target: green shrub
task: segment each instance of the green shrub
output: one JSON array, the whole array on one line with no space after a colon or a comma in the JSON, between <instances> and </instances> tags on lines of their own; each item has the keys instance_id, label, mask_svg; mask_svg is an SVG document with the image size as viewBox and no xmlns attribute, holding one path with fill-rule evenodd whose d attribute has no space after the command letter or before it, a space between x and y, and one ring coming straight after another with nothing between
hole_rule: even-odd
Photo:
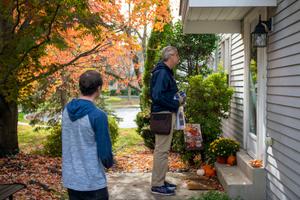
<instances>
[{"instance_id":1,"label":"green shrub","mask_svg":"<svg viewBox=\"0 0 300 200\"><path fill-rule=\"evenodd\" d=\"M155 135L153 134L152 133L150 129L150 109L144 109L144 111L142 111L137 114L136 121L138 127L137 128L137 132L143 139L145 146L151 149L154 149L155 143Z\"/></svg>"},{"instance_id":2,"label":"green shrub","mask_svg":"<svg viewBox=\"0 0 300 200\"><path fill-rule=\"evenodd\" d=\"M109 91L109 95L112 96L116 96L120 95L127 96L128 94L128 88L124 88L126 89L121 89L118 93L116 89L112 89ZM131 88L131 95L139 96L137 95L139 95L139 91L134 88Z\"/></svg>"},{"instance_id":3,"label":"green shrub","mask_svg":"<svg viewBox=\"0 0 300 200\"><path fill-rule=\"evenodd\" d=\"M116 142L119 135L119 130L117 122L115 118L111 116L108 116L108 120L110 135L111 140L113 147Z\"/></svg>"},{"instance_id":4,"label":"green shrub","mask_svg":"<svg viewBox=\"0 0 300 200\"><path fill-rule=\"evenodd\" d=\"M62 151L61 132L61 124L53 126L50 130L50 134L47 138L47 142L45 143L44 150L44 154L55 157L59 157L62 155ZM112 144L113 146L116 142L119 135L118 125L114 117L110 116L108 116L108 122L110 134Z\"/></svg>"},{"instance_id":5,"label":"green shrub","mask_svg":"<svg viewBox=\"0 0 300 200\"><path fill-rule=\"evenodd\" d=\"M60 125L56 125L50 129L50 134L51 135L47 136L47 142L45 143L44 150L44 154L54 157L60 157L62 154L62 150L61 133L61 127Z\"/></svg>"},{"instance_id":6,"label":"green shrub","mask_svg":"<svg viewBox=\"0 0 300 200\"><path fill-rule=\"evenodd\" d=\"M173 150L180 153L182 160L192 165L196 164L193 159L201 154L202 159L206 159L206 155L208 152L209 144L218 137L220 136L221 132L221 120L227 117L227 113L229 109L230 102L233 90L227 86L226 74L220 72L209 75L206 79L200 75L194 76L189 78L189 84L187 87L187 103L185 113L188 123L199 123L201 126L201 130L204 142L204 149L200 151L187 151L185 147L183 131L176 131L173 136L172 147Z\"/></svg>"},{"instance_id":7,"label":"green shrub","mask_svg":"<svg viewBox=\"0 0 300 200\"><path fill-rule=\"evenodd\" d=\"M217 191L210 191L202 194L198 197L194 197L189 199L190 200L234 200L230 198L226 193ZM234 199L236 200L240 199L238 198Z\"/></svg>"},{"instance_id":8,"label":"green shrub","mask_svg":"<svg viewBox=\"0 0 300 200\"><path fill-rule=\"evenodd\" d=\"M209 75L205 80L201 75L194 76L189 79L189 85L187 93L187 98L186 115L190 123L200 123L203 136L206 143L209 143L216 139L221 133L221 120L228 117L228 113L230 106L230 101L233 93L233 89L228 87L225 73L220 72Z\"/></svg>"}]
</instances>

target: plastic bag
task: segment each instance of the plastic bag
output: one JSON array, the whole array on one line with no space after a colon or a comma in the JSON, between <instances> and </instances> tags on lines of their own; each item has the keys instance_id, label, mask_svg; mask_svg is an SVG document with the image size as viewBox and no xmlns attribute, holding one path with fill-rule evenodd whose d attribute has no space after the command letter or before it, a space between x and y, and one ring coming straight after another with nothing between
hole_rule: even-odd
<instances>
[{"instance_id":1,"label":"plastic bag","mask_svg":"<svg viewBox=\"0 0 300 200\"><path fill-rule=\"evenodd\" d=\"M184 111L183 106L180 106L176 115L176 124L175 129L178 130L184 130L185 128L185 122Z\"/></svg>"}]
</instances>

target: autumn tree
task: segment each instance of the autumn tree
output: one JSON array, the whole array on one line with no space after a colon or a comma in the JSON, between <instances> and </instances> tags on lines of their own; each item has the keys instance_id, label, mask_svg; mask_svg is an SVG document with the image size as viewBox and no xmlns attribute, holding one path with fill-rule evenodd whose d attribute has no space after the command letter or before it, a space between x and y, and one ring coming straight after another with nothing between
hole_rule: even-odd
<instances>
[{"instance_id":1,"label":"autumn tree","mask_svg":"<svg viewBox=\"0 0 300 200\"><path fill-rule=\"evenodd\" d=\"M138 49L131 48L127 49L131 52L131 57L134 67L134 71L138 81L139 87L142 88L143 82L142 84L141 69L146 57L146 49L150 31L149 28L159 32L163 31L164 25L170 23L171 19L170 11L168 11L169 7L169 0L126 0L125 2L126 6L124 16L125 21L124 22L125 32L129 38L136 38L136 40L141 47Z\"/></svg>"},{"instance_id":2,"label":"autumn tree","mask_svg":"<svg viewBox=\"0 0 300 200\"><path fill-rule=\"evenodd\" d=\"M161 30L162 25L170 20L170 15L164 11L167 6L168 1L164 0L158 1L134 0L130 0L125 2L129 9L122 13L118 12L126 4L121 4L121 1L115 1L114 7L105 7L101 4L93 3L92 10L100 12L104 15L102 17L103 21L109 23L112 17L115 25L119 28L117 32L108 31L106 27L102 27L101 35L104 39L103 43L107 42L111 45L102 50L80 59L80 62L72 63L71 67L66 67L58 71L47 79L60 81L49 81L45 79L45 85L36 88L37 93L42 90L44 95L32 95L27 102L30 104L26 107L32 112L38 109L37 105L41 102L52 101L50 97L53 93L60 92L60 107L64 106L70 97L76 96L76 87L69 84L76 84L79 74L84 70L92 68L100 71L105 81L105 87L111 80L116 80L121 84L140 91L141 89L141 78L140 74L143 60L143 56L136 56L143 50L147 36L147 26L152 25L157 31ZM69 28L62 33L68 48L60 49L52 45L47 47L47 54L41 58L44 65L49 65L54 62L64 63L73 58L73 52L82 52L95 43L91 34L80 37L80 33L77 29ZM56 112L60 111L58 108ZM142 30L143 34L140 33Z\"/></svg>"},{"instance_id":3,"label":"autumn tree","mask_svg":"<svg viewBox=\"0 0 300 200\"><path fill-rule=\"evenodd\" d=\"M108 44L103 42L102 31L116 29L113 20L107 21L108 15L103 14L103 10L114 7L113 2L96 0L90 2L86 0L79 1L73 0L30 1L8 0L4 0L0 2L0 113L0 152L1 156L18 152L17 123L19 97L31 93L31 84L37 84L37 81L42 80L58 70L71 65L79 61L83 57L88 56L105 48ZM51 45L56 48L63 49L67 47L66 41L62 34L69 28L73 28L80 32L82 36L89 34L93 34L95 43L84 51L80 52L71 52L73 57L63 63L53 62L50 64L43 64L40 58L47 54L47 47ZM92 10L94 2L102 6L102 10Z\"/></svg>"}]
</instances>

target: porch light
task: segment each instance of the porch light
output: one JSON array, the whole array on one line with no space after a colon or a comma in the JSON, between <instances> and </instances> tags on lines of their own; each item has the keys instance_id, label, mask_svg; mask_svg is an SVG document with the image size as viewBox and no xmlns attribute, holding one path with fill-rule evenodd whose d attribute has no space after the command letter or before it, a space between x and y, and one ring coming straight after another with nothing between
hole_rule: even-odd
<instances>
[{"instance_id":1,"label":"porch light","mask_svg":"<svg viewBox=\"0 0 300 200\"><path fill-rule=\"evenodd\" d=\"M261 19L261 15L259 15L259 22L256 26L254 32L251 33L252 42L252 46L255 47L266 47L267 45L267 35L270 30L271 32L272 26L272 21L271 17L268 21L262 21ZM266 30L267 27L267 32Z\"/></svg>"}]
</instances>

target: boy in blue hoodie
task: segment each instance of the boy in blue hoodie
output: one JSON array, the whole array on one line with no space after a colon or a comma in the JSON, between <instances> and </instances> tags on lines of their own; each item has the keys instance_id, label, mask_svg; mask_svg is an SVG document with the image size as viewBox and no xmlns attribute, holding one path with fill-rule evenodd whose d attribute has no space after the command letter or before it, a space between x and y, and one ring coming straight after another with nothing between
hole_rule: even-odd
<instances>
[{"instance_id":1,"label":"boy in blue hoodie","mask_svg":"<svg viewBox=\"0 0 300 200\"><path fill-rule=\"evenodd\" d=\"M78 99L74 99L68 103L63 112L62 117L62 178L63 184L68 190L69 198L72 200L83 199L99 199L104 200L108 199L107 182L104 169L112 167L113 163L112 147L108 127L108 121L106 113L96 107L94 102L99 96L103 82L99 73L93 70L90 70L83 73L80 77L79 84L81 95Z\"/></svg>"}]
</instances>

